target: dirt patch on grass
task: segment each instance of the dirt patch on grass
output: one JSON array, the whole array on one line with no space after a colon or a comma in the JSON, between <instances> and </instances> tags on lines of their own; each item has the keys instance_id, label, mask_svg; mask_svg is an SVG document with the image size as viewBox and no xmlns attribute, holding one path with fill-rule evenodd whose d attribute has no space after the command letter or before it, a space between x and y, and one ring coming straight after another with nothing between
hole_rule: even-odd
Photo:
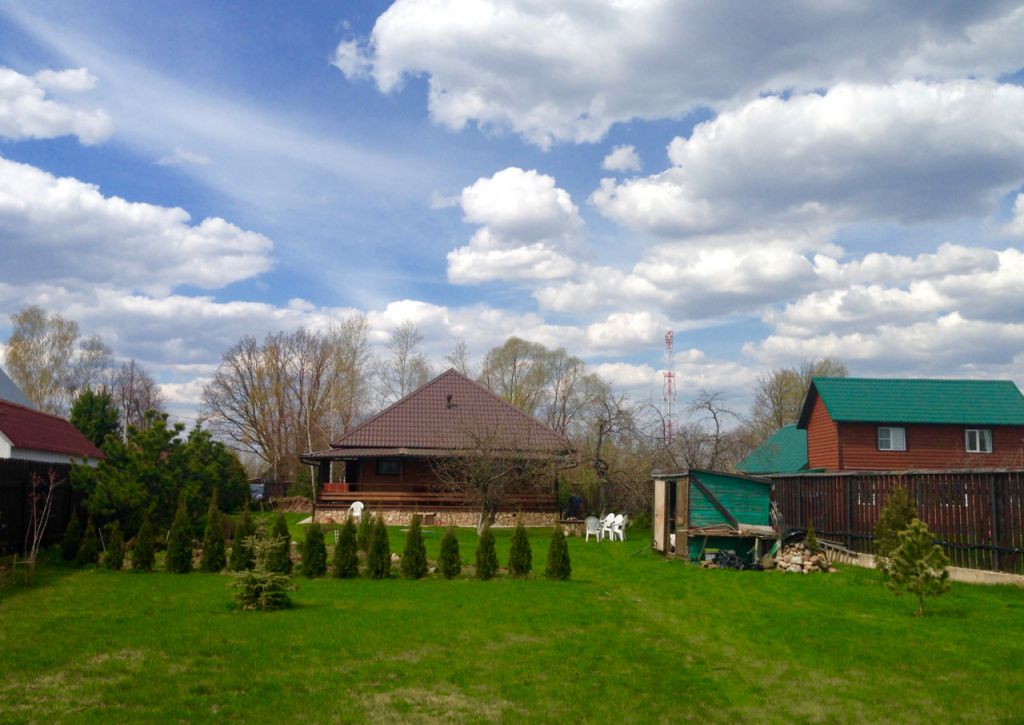
<instances>
[{"instance_id":1,"label":"dirt patch on grass","mask_svg":"<svg viewBox=\"0 0 1024 725\"><path fill-rule=\"evenodd\" d=\"M389 692L372 694L367 701L364 715L367 720L376 722L387 721L399 721L409 723L431 723L439 721L462 722L473 721L498 722L512 710L516 709L513 703L495 698L490 695L478 698L470 696L454 688L437 687L429 689L423 688L402 688Z\"/></svg>"}]
</instances>

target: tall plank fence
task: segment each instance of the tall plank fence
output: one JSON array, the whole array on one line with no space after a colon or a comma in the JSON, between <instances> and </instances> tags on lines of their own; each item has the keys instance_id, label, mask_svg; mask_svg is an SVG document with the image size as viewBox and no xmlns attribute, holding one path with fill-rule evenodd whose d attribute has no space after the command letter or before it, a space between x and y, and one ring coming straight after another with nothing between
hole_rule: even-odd
<instances>
[{"instance_id":1,"label":"tall plank fence","mask_svg":"<svg viewBox=\"0 0 1024 725\"><path fill-rule=\"evenodd\" d=\"M61 482L55 493L52 512L44 537L44 545L54 544L61 539L74 506L79 503L79 496L72 489L69 481L70 465L46 463L13 459L0 459L0 554L23 553L26 533L30 524L31 515L29 495L32 489L34 474L43 483L38 492L44 493L50 470L54 471Z\"/></svg>"},{"instance_id":2,"label":"tall plank fence","mask_svg":"<svg viewBox=\"0 0 1024 725\"><path fill-rule=\"evenodd\" d=\"M819 535L845 544L848 548L865 553L873 553L874 530L880 515L895 487L903 486L917 503L920 518L927 524L948 555L953 566L1024 574L1024 469L1010 470L909 471L808 474L773 476L773 499L788 529L804 529L810 521Z\"/></svg>"}]
</instances>

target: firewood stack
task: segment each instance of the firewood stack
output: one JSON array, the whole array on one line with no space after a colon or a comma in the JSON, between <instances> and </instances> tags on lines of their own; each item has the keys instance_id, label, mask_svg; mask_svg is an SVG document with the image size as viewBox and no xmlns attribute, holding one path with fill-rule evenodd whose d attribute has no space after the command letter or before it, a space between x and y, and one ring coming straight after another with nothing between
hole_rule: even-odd
<instances>
[{"instance_id":1,"label":"firewood stack","mask_svg":"<svg viewBox=\"0 0 1024 725\"><path fill-rule=\"evenodd\" d=\"M830 573L836 571L829 561L824 551L812 551L802 543L796 543L784 547L775 558L776 570L791 573L801 573L806 574L816 572Z\"/></svg>"}]
</instances>

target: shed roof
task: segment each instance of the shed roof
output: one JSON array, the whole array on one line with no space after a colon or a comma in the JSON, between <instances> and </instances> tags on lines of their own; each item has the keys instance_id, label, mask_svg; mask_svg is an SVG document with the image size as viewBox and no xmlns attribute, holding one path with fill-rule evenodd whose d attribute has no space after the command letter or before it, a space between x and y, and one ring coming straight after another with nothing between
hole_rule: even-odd
<instances>
[{"instance_id":1,"label":"shed roof","mask_svg":"<svg viewBox=\"0 0 1024 725\"><path fill-rule=\"evenodd\" d=\"M498 448L559 453L570 449L567 440L535 419L453 369L449 369L429 382L331 443L331 449L306 456L325 458L338 455L395 455L400 448L409 454L436 454L441 451L471 450L477 447L480 435L492 436Z\"/></svg>"},{"instance_id":2,"label":"shed roof","mask_svg":"<svg viewBox=\"0 0 1024 725\"><path fill-rule=\"evenodd\" d=\"M799 429L796 424L790 424L782 427L736 465L738 471L748 474L784 473L801 471L808 467L807 430Z\"/></svg>"},{"instance_id":3,"label":"shed roof","mask_svg":"<svg viewBox=\"0 0 1024 725\"><path fill-rule=\"evenodd\" d=\"M106 459L105 454L67 420L6 401L0 401L0 430L11 442L15 448L51 452L77 457L86 457L96 459Z\"/></svg>"},{"instance_id":4,"label":"shed roof","mask_svg":"<svg viewBox=\"0 0 1024 725\"><path fill-rule=\"evenodd\" d=\"M812 378L797 426L806 430L815 399L820 396L832 419L836 421L894 423L998 425L1024 425L1024 397L1014 382L1006 380L962 380L839 378Z\"/></svg>"}]
</instances>

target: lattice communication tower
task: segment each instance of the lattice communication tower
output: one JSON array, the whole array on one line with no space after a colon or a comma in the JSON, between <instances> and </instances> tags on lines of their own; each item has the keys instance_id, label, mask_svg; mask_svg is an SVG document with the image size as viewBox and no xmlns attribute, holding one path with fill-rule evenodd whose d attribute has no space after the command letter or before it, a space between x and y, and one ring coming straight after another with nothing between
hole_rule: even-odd
<instances>
[{"instance_id":1,"label":"lattice communication tower","mask_svg":"<svg viewBox=\"0 0 1024 725\"><path fill-rule=\"evenodd\" d=\"M663 374L663 398L665 405L665 411L663 427L663 439L666 444L671 444L674 436L674 424L676 395L675 384L675 373L673 367L673 342L674 336L673 329L668 329L664 335L665 353L665 368Z\"/></svg>"}]
</instances>

